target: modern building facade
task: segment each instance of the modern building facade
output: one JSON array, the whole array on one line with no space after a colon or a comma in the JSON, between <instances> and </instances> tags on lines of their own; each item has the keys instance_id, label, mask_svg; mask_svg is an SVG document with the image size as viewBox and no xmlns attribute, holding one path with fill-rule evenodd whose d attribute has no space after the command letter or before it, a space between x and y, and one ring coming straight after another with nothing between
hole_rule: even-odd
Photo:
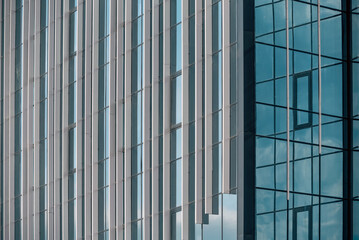
<instances>
[{"instance_id":1,"label":"modern building facade","mask_svg":"<svg viewBox=\"0 0 359 240\"><path fill-rule=\"evenodd\" d=\"M0 0L0 65L0 239L91 239L160 240L303 239L359 239L359 0Z\"/></svg>"}]
</instances>

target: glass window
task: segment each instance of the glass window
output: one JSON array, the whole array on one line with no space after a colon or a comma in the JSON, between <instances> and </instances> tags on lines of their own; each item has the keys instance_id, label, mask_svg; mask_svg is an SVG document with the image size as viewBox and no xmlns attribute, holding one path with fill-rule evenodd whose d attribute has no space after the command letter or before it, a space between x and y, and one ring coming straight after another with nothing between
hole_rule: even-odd
<instances>
[{"instance_id":1,"label":"glass window","mask_svg":"<svg viewBox=\"0 0 359 240\"><path fill-rule=\"evenodd\" d=\"M189 100L188 104L189 112L189 122L194 121L195 119L195 66L194 64L189 67L189 87L188 85L189 91Z\"/></svg>"},{"instance_id":2,"label":"glass window","mask_svg":"<svg viewBox=\"0 0 359 240\"><path fill-rule=\"evenodd\" d=\"M76 83L72 83L69 87L69 111L68 120L68 124L71 124L76 122Z\"/></svg>"},{"instance_id":3,"label":"glass window","mask_svg":"<svg viewBox=\"0 0 359 240\"><path fill-rule=\"evenodd\" d=\"M22 92L23 91L20 90L16 91L15 96L15 115L16 115L22 112Z\"/></svg>"},{"instance_id":4,"label":"glass window","mask_svg":"<svg viewBox=\"0 0 359 240\"><path fill-rule=\"evenodd\" d=\"M189 202L194 201L195 199L195 175L196 177L195 168L195 154L191 154L190 156L189 154L189 198Z\"/></svg>"},{"instance_id":5,"label":"glass window","mask_svg":"<svg viewBox=\"0 0 359 240\"><path fill-rule=\"evenodd\" d=\"M132 148L131 155L131 174L134 175L135 175L142 172L142 144L136 147Z\"/></svg>"},{"instance_id":6,"label":"glass window","mask_svg":"<svg viewBox=\"0 0 359 240\"><path fill-rule=\"evenodd\" d=\"M256 104L256 124L257 134L260 135L268 135L273 134L274 130L274 107L261 104Z\"/></svg>"},{"instance_id":7,"label":"glass window","mask_svg":"<svg viewBox=\"0 0 359 240\"><path fill-rule=\"evenodd\" d=\"M343 197L343 153L338 153L334 154L324 155L321 158L321 194L323 195L337 197Z\"/></svg>"},{"instance_id":8,"label":"glass window","mask_svg":"<svg viewBox=\"0 0 359 240\"><path fill-rule=\"evenodd\" d=\"M68 185L68 199L71 200L75 198L76 198L76 188L77 190L76 185L76 173L71 173L69 174Z\"/></svg>"},{"instance_id":9,"label":"glass window","mask_svg":"<svg viewBox=\"0 0 359 240\"><path fill-rule=\"evenodd\" d=\"M14 129L15 145L14 152L17 153L22 150L22 119L22 115L20 114L15 117L15 131Z\"/></svg>"},{"instance_id":10,"label":"glass window","mask_svg":"<svg viewBox=\"0 0 359 240\"><path fill-rule=\"evenodd\" d=\"M273 213L269 214L257 215L256 220L256 233L257 239L266 239L270 240L274 239L274 228Z\"/></svg>"},{"instance_id":11,"label":"glass window","mask_svg":"<svg viewBox=\"0 0 359 240\"><path fill-rule=\"evenodd\" d=\"M107 108L99 112L98 123L98 159L101 160L105 159L109 157L109 109Z\"/></svg>"},{"instance_id":12,"label":"glass window","mask_svg":"<svg viewBox=\"0 0 359 240\"><path fill-rule=\"evenodd\" d=\"M182 122L182 76L179 76L171 80L171 124L174 125L178 124Z\"/></svg>"},{"instance_id":13,"label":"glass window","mask_svg":"<svg viewBox=\"0 0 359 240\"><path fill-rule=\"evenodd\" d=\"M230 188L232 189L236 187L237 185L237 138L232 138L230 141Z\"/></svg>"},{"instance_id":14,"label":"glass window","mask_svg":"<svg viewBox=\"0 0 359 240\"><path fill-rule=\"evenodd\" d=\"M47 36L47 30L42 30L40 34L40 75L41 75L47 71Z\"/></svg>"},{"instance_id":15,"label":"glass window","mask_svg":"<svg viewBox=\"0 0 359 240\"><path fill-rule=\"evenodd\" d=\"M47 100L42 100L44 101L40 102L40 125L39 127L40 131L39 136L40 140L47 138L47 126L48 122L47 115Z\"/></svg>"},{"instance_id":16,"label":"glass window","mask_svg":"<svg viewBox=\"0 0 359 240\"><path fill-rule=\"evenodd\" d=\"M208 240L215 240L222 239L222 215L222 195L220 195L213 198L213 203L218 202L219 209L218 207L217 212L218 214L209 215L205 215L208 220L203 220L208 224L203 224L203 239Z\"/></svg>"},{"instance_id":17,"label":"glass window","mask_svg":"<svg viewBox=\"0 0 359 240\"><path fill-rule=\"evenodd\" d=\"M39 184L40 186L46 184L47 182L47 145L47 141L46 139L42 141L41 141L39 145L39 166L40 171L39 172Z\"/></svg>"},{"instance_id":18,"label":"glass window","mask_svg":"<svg viewBox=\"0 0 359 240\"><path fill-rule=\"evenodd\" d=\"M189 17L189 34L189 40L188 38L189 44L189 48L188 57L189 55L188 63L191 64L195 62L195 52L196 54L195 47L195 18L193 15L190 19ZM191 1L194 2L194 0Z\"/></svg>"},{"instance_id":19,"label":"glass window","mask_svg":"<svg viewBox=\"0 0 359 240\"><path fill-rule=\"evenodd\" d=\"M98 229L100 232L106 230L109 226L107 225L109 225L107 216L109 216L108 209L109 211L109 188L107 187L100 189L98 193L98 215L99 213L98 222L99 226L98 224L99 229Z\"/></svg>"},{"instance_id":20,"label":"glass window","mask_svg":"<svg viewBox=\"0 0 359 240\"><path fill-rule=\"evenodd\" d=\"M71 54L77 51L77 13L76 11L70 14L70 18L69 41L69 48L70 54Z\"/></svg>"},{"instance_id":21,"label":"glass window","mask_svg":"<svg viewBox=\"0 0 359 240\"><path fill-rule=\"evenodd\" d=\"M21 154L15 154L14 171L15 169L14 180L14 196L20 196L22 192L22 159Z\"/></svg>"},{"instance_id":22,"label":"glass window","mask_svg":"<svg viewBox=\"0 0 359 240\"><path fill-rule=\"evenodd\" d=\"M15 90L21 89L22 87L22 47L17 47L15 51Z\"/></svg>"},{"instance_id":23,"label":"glass window","mask_svg":"<svg viewBox=\"0 0 359 240\"><path fill-rule=\"evenodd\" d=\"M99 64L98 62L99 67L100 67L105 64L109 62L109 56L110 56L109 52L110 50L109 37L107 37L99 41Z\"/></svg>"},{"instance_id":24,"label":"glass window","mask_svg":"<svg viewBox=\"0 0 359 240\"><path fill-rule=\"evenodd\" d=\"M23 0L16 0L16 9L22 6L23 2Z\"/></svg>"},{"instance_id":25,"label":"glass window","mask_svg":"<svg viewBox=\"0 0 359 240\"><path fill-rule=\"evenodd\" d=\"M212 193L213 195L221 192L222 186L222 144L218 144L218 145L213 146L212 151ZM213 204L215 208L215 206L217 205Z\"/></svg>"},{"instance_id":26,"label":"glass window","mask_svg":"<svg viewBox=\"0 0 359 240\"><path fill-rule=\"evenodd\" d=\"M337 202L335 203L325 204L321 205L321 212L320 210L321 216L320 220L321 234L321 238L324 239L342 239L343 235L343 203L341 202Z\"/></svg>"},{"instance_id":27,"label":"glass window","mask_svg":"<svg viewBox=\"0 0 359 240\"><path fill-rule=\"evenodd\" d=\"M143 67L142 60L142 53L143 55L142 49L142 45L132 50L131 61L132 62L131 67L131 91L134 92L138 91L138 90L142 89L142 71Z\"/></svg>"},{"instance_id":28,"label":"glass window","mask_svg":"<svg viewBox=\"0 0 359 240\"><path fill-rule=\"evenodd\" d=\"M77 0L69 0L69 9L72 9L77 6Z\"/></svg>"},{"instance_id":29,"label":"glass window","mask_svg":"<svg viewBox=\"0 0 359 240\"><path fill-rule=\"evenodd\" d=\"M142 92L138 92L138 93L133 95L131 99L131 138L132 146L134 146L141 143L142 141Z\"/></svg>"},{"instance_id":30,"label":"glass window","mask_svg":"<svg viewBox=\"0 0 359 240\"><path fill-rule=\"evenodd\" d=\"M41 29L47 26L48 22L48 0L41 0L41 11L40 9L41 13L40 24L40 29Z\"/></svg>"},{"instance_id":31,"label":"glass window","mask_svg":"<svg viewBox=\"0 0 359 240\"><path fill-rule=\"evenodd\" d=\"M274 66L273 61L273 55L274 51L272 46L268 46L263 44L256 44L256 58L255 56L256 62L256 69L261 69L261 71L257 71L256 74L256 82L272 79L274 70L273 67Z\"/></svg>"},{"instance_id":32,"label":"glass window","mask_svg":"<svg viewBox=\"0 0 359 240\"><path fill-rule=\"evenodd\" d=\"M341 64L322 68L322 112L328 114L339 116L343 116L343 82L345 81L343 78L343 65Z\"/></svg>"},{"instance_id":33,"label":"glass window","mask_svg":"<svg viewBox=\"0 0 359 240\"><path fill-rule=\"evenodd\" d=\"M134 220L138 219L142 217L142 176L141 174L134 177L132 177L131 186L131 200L132 198L131 205L131 219Z\"/></svg>"},{"instance_id":34,"label":"glass window","mask_svg":"<svg viewBox=\"0 0 359 240\"><path fill-rule=\"evenodd\" d=\"M40 220L39 218L40 226L40 240L46 240L47 238L47 216L46 212L41 212L39 216Z\"/></svg>"},{"instance_id":35,"label":"glass window","mask_svg":"<svg viewBox=\"0 0 359 240\"><path fill-rule=\"evenodd\" d=\"M182 154L182 130L183 129L180 128L176 129L171 132L170 141L170 159L173 160L180 158Z\"/></svg>"},{"instance_id":36,"label":"glass window","mask_svg":"<svg viewBox=\"0 0 359 240\"><path fill-rule=\"evenodd\" d=\"M272 4L268 4L270 5L266 5L259 7L255 8L255 35L258 36L269 33L273 32L273 15Z\"/></svg>"},{"instance_id":37,"label":"glass window","mask_svg":"<svg viewBox=\"0 0 359 240\"><path fill-rule=\"evenodd\" d=\"M68 215L69 213L68 220L68 239L71 240L75 240L76 238L76 227L77 229L76 222L76 199L71 201L68 204Z\"/></svg>"},{"instance_id":38,"label":"glass window","mask_svg":"<svg viewBox=\"0 0 359 240\"><path fill-rule=\"evenodd\" d=\"M138 18L132 22L132 33L131 31L132 35L132 47L136 47L137 46L143 42L143 38L142 34L143 32L143 28L142 17L140 17Z\"/></svg>"},{"instance_id":39,"label":"glass window","mask_svg":"<svg viewBox=\"0 0 359 240\"><path fill-rule=\"evenodd\" d=\"M40 100L46 99L47 97L47 74L46 74L40 78Z\"/></svg>"},{"instance_id":40,"label":"glass window","mask_svg":"<svg viewBox=\"0 0 359 240\"><path fill-rule=\"evenodd\" d=\"M15 47L20 46L18 45L22 44L22 8L17 10L16 11L16 22L15 43Z\"/></svg>"},{"instance_id":41,"label":"glass window","mask_svg":"<svg viewBox=\"0 0 359 240\"><path fill-rule=\"evenodd\" d=\"M236 240L237 238L237 195L227 194L223 194L223 239L226 240Z\"/></svg>"},{"instance_id":42,"label":"glass window","mask_svg":"<svg viewBox=\"0 0 359 240\"><path fill-rule=\"evenodd\" d=\"M98 164L98 187L101 188L109 185L109 166L108 159L101 161Z\"/></svg>"},{"instance_id":43,"label":"glass window","mask_svg":"<svg viewBox=\"0 0 359 240\"><path fill-rule=\"evenodd\" d=\"M16 197L14 200L14 219L17 220L21 219L21 207L22 209L21 201L21 197Z\"/></svg>"},{"instance_id":44,"label":"glass window","mask_svg":"<svg viewBox=\"0 0 359 240\"><path fill-rule=\"evenodd\" d=\"M98 105L98 109L101 110L109 106L109 65L105 65L105 66L99 69L98 92L98 96L99 100Z\"/></svg>"},{"instance_id":45,"label":"glass window","mask_svg":"<svg viewBox=\"0 0 359 240\"><path fill-rule=\"evenodd\" d=\"M237 41L237 1L230 1L230 43L233 43Z\"/></svg>"},{"instance_id":46,"label":"glass window","mask_svg":"<svg viewBox=\"0 0 359 240\"><path fill-rule=\"evenodd\" d=\"M181 240L181 224L182 226L181 217L182 213L180 210L179 212L173 213L171 215L171 240Z\"/></svg>"},{"instance_id":47,"label":"glass window","mask_svg":"<svg viewBox=\"0 0 359 240\"><path fill-rule=\"evenodd\" d=\"M110 33L110 20L109 22L110 15L109 0L103 0L99 1L99 39L100 39L106 36Z\"/></svg>"},{"instance_id":48,"label":"glass window","mask_svg":"<svg viewBox=\"0 0 359 240\"><path fill-rule=\"evenodd\" d=\"M182 32L181 24L179 24L174 27L171 28L170 33L170 37L171 41L170 42L170 70L171 74L173 74L182 69L182 35L181 30Z\"/></svg>"},{"instance_id":49,"label":"glass window","mask_svg":"<svg viewBox=\"0 0 359 240\"><path fill-rule=\"evenodd\" d=\"M180 22L181 22L182 14L181 9L182 11L182 8L181 3L182 5L182 0L170 0L170 25L172 26Z\"/></svg>"},{"instance_id":50,"label":"glass window","mask_svg":"<svg viewBox=\"0 0 359 240\"><path fill-rule=\"evenodd\" d=\"M143 0L133 0L132 3L132 19L134 19L139 16L143 14Z\"/></svg>"},{"instance_id":51,"label":"glass window","mask_svg":"<svg viewBox=\"0 0 359 240\"><path fill-rule=\"evenodd\" d=\"M312 113L308 112L301 111L299 110L312 111L312 83L311 72L306 72L304 73L298 74L294 76L294 97L293 104L295 109L297 109L294 115L294 128L298 129L311 126L312 122Z\"/></svg>"},{"instance_id":52,"label":"glass window","mask_svg":"<svg viewBox=\"0 0 359 240\"><path fill-rule=\"evenodd\" d=\"M14 239L16 240L20 240L22 239L21 228L22 230L21 224L21 220L16 222L15 221L14 232Z\"/></svg>"},{"instance_id":53,"label":"glass window","mask_svg":"<svg viewBox=\"0 0 359 240\"><path fill-rule=\"evenodd\" d=\"M222 126L223 128L222 121L222 111L218 111L212 115L212 144L214 144L222 141Z\"/></svg>"},{"instance_id":54,"label":"glass window","mask_svg":"<svg viewBox=\"0 0 359 240\"><path fill-rule=\"evenodd\" d=\"M131 239L134 240L139 240L143 239L142 234L142 220L138 220L140 221L132 222L131 225Z\"/></svg>"},{"instance_id":55,"label":"glass window","mask_svg":"<svg viewBox=\"0 0 359 240\"><path fill-rule=\"evenodd\" d=\"M212 111L220 110L218 109L222 108L222 52L218 52L218 53L213 55L212 60L213 60L212 73Z\"/></svg>"},{"instance_id":56,"label":"glass window","mask_svg":"<svg viewBox=\"0 0 359 240\"><path fill-rule=\"evenodd\" d=\"M312 210L311 206L307 206L309 207L303 207L294 209L293 212L293 240L306 239L312 239Z\"/></svg>"},{"instance_id":57,"label":"glass window","mask_svg":"<svg viewBox=\"0 0 359 240\"><path fill-rule=\"evenodd\" d=\"M175 161L171 162L170 171L170 188L171 208L174 208L182 205L182 160L180 159Z\"/></svg>"},{"instance_id":58,"label":"glass window","mask_svg":"<svg viewBox=\"0 0 359 240\"><path fill-rule=\"evenodd\" d=\"M213 5L212 8L212 51L215 52L221 49L222 49L222 10L221 1L219 1L219 2Z\"/></svg>"},{"instance_id":59,"label":"glass window","mask_svg":"<svg viewBox=\"0 0 359 240\"><path fill-rule=\"evenodd\" d=\"M77 66L76 55L72 56L71 56L69 60L69 83L72 83L76 81L77 77Z\"/></svg>"},{"instance_id":60,"label":"glass window","mask_svg":"<svg viewBox=\"0 0 359 240\"><path fill-rule=\"evenodd\" d=\"M77 157L76 154L76 128L73 128L69 130L69 170L77 169L76 168Z\"/></svg>"}]
</instances>

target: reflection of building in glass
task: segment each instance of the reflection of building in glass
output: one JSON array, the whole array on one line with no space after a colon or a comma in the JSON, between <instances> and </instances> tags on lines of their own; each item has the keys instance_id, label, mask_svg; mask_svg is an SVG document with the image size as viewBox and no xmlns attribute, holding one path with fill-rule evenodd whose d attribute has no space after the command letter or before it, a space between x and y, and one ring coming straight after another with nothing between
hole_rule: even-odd
<instances>
[{"instance_id":1,"label":"reflection of building in glass","mask_svg":"<svg viewBox=\"0 0 359 240\"><path fill-rule=\"evenodd\" d=\"M0 239L175 239L224 239L359 239L359 181L357 172L359 161L359 2L354 0L57 0L0 0L0 65Z\"/></svg>"}]
</instances>

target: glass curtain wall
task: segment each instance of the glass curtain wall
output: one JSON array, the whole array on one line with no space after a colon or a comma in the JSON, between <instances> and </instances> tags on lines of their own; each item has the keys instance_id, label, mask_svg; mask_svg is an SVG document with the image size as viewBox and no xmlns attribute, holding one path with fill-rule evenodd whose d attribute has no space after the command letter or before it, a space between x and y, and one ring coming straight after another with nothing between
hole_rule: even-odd
<instances>
[{"instance_id":1,"label":"glass curtain wall","mask_svg":"<svg viewBox=\"0 0 359 240\"><path fill-rule=\"evenodd\" d=\"M182 200L182 0L171 0L170 3L170 80L170 124L171 128L170 137L170 194L171 228L171 240L177 240L181 239L182 233L181 234Z\"/></svg>"},{"instance_id":2,"label":"glass curtain wall","mask_svg":"<svg viewBox=\"0 0 359 240\"><path fill-rule=\"evenodd\" d=\"M47 109L48 105L47 92L48 94L47 84L48 78L47 73L48 69L47 65L48 61L48 43L48 0L42 0L40 4L40 118L40 130L39 137L40 141L39 168L39 190L40 230L40 239L47 239L47 190L48 178L47 174L48 170L47 139L48 126Z\"/></svg>"},{"instance_id":3,"label":"glass curtain wall","mask_svg":"<svg viewBox=\"0 0 359 240\"><path fill-rule=\"evenodd\" d=\"M98 64L99 68L98 73L98 108L99 112L98 115L98 225L99 239L109 239L109 84L110 80L109 67L110 36L109 38L110 30L110 0L105 0L103 1L99 1L99 47L99 55Z\"/></svg>"},{"instance_id":4,"label":"glass curtain wall","mask_svg":"<svg viewBox=\"0 0 359 240\"><path fill-rule=\"evenodd\" d=\"M76 199L77 194L76 181L77 175L76 171L77 161L77 153L76 124L77 118L76 114L77 98L76 94L77 90L77 73L76 69L77 61L77 16L77 0L69 0L69 9L70 13L69 18L69 66L68 79L69 83L68 92L68 122L69 128L68 137L69 135L68 146L69 157L68 166L68 231L68 235L69 239L76 239L77 234Z\"/></svg>"},{"instance_id":5,"label":"glass curtain wall","mask_svg":"<svg viewBox=\"0 0 359 240\"><path fill-rule=\"evenodd\" d=\"M22 195L22 128L22 102L23 90L22 67L22 63L23 41L22 37L23 27L23 0L17 0L15 6L15 63L15 105L14 132L14 136L15 140L14 147L14 202L14 219L15 223L14 234L14 239L18 240L22 239L21 229L22 219L21 209Z\"/></svg>"},{"instance_id":6,"label":"glass curtain wall","mask_svg":"<svg viewBox=\"0 0 359 240\"><path fill-rule=\"evenodd\" d=\"M345 230L346 216L345 207L348 197L346 184L348 163L347 106L345 98L347 93L346 58L344 36L347 16L344 1L321 1L320 10L320 20L318 24L318 2L314 0L301 1L295 0L288 0L288 33L286 29L286 1L255 0L256 91L256 239L303 239L347 239ZM286 64L289 60L289 123L290 149L287 149L287 103ZM286 195L287 173L287 151L289 151L289 177L290 189L289 202ZM286 58L287 51L286 36L287 32L289 36L289 59ZM319 116L319 92L321 92L321 116ZM322 136L319 135L319 121L321 117ZM321 47L318 43L319 24L320 26ZM322 151L318 151L321 137ZM318 72L321 67L321 84ZM317 65L321 58L321 66Z\"/></svg>"},{"instance_id":7,"label":"glass curtain wall","mask_svg":"<svg viewBox=\"0 0 359 240\"><path fill-rule=\"evenodd\" d=\"M131 126L131 222L131 233L132 239L142 239L143 231L143 185L142 187L143 179L143 158L142 154L143 150L143 114L143 43L143 21L144 11L143 0L132 1L132 17L131 56Z\"/></svg>"}]
</instances>

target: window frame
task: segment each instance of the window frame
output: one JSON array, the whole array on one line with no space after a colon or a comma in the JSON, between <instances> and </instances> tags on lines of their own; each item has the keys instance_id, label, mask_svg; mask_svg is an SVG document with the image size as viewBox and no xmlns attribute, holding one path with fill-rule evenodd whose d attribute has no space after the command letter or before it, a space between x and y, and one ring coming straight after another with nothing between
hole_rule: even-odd
<instances>
[{"instance_id":1,"label":"window frame","mask_svg":"<svg viewBox=\"0 0 359 240\"><path fill-rule=\"evenodd\" d=\"M306 128L312 126L313 118L312 114L313 104L313 89L312 82L313 84L312 77L312 71L310 70L311 71L307 71L296 74L293 75L293 97L294 125L294 129L297 130ZM298 110L298 96L297 92L298 88L298 79L302 78L303 77L307 77L308 79L308 109L306 110ZM300 124L298 124L298 115L299 111L308 113L308 122Z\"/></svg>"}]
</instances>

